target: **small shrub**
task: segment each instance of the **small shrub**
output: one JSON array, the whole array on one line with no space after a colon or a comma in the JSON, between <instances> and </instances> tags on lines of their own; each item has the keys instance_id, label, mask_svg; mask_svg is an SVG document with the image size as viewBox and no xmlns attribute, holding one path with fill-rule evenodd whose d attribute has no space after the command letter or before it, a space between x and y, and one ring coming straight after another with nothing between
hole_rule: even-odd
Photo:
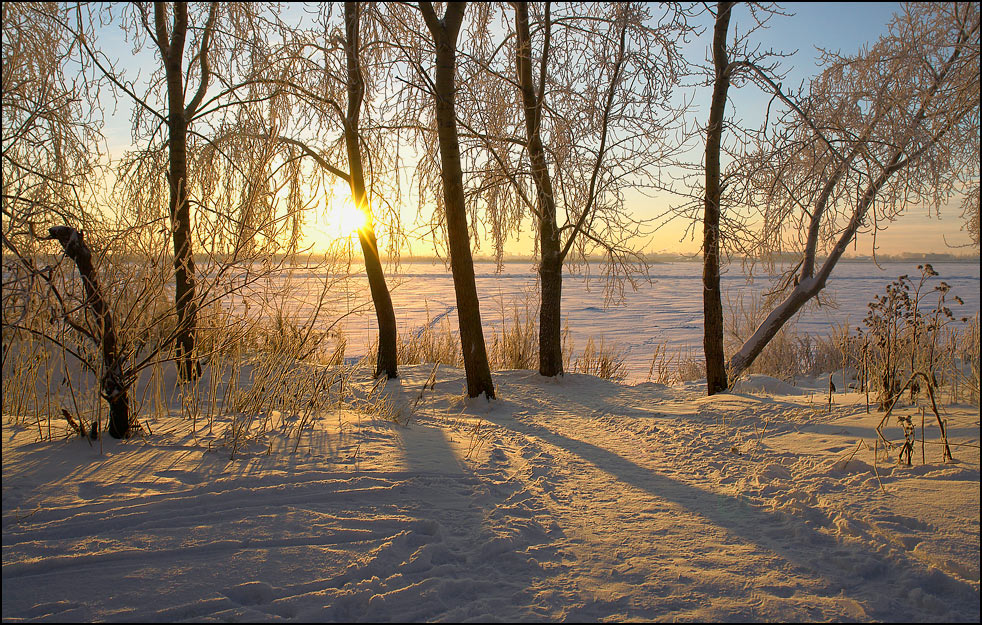
<instances>
[{"instance_id":1,"label":"small shrub","mask_svg":"<svg viewBox=\"0 0 982 625\"><path fill-rule=\"evenodd\" d=\"M962 305L962 299L950 294L950 287L945 281L929 284L939 275L930 264L918 265L921 275L915 280L904 274L886 287L885 294L876 296L868 305L868 312L863 322L865 329L857 327L857 334L863 345L865 378L869 389L875 391L880 409L885 410L894 403L902 392L909 391L911 403L915 403L921 390L919 379L930 386L933 395L947 379L959 377L960 365L956 359L966 362L970 371L973 359L978 362L978 342L973 349L959 350L957 334L951 326L957 319L948 304L949 298ZM970 336L973 330L970 325L966 332Z\"/></svg>"}]
</instances>

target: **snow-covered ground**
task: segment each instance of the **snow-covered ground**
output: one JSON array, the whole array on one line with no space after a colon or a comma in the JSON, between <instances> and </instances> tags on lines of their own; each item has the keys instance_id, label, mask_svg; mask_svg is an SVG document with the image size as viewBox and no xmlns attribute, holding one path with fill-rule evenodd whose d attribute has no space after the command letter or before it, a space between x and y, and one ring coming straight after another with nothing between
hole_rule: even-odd
<instances>
[{"instance_id":1,"label":"snow-covered ground","mask_svg":"<svg viewBox=\"0 0 982 625\"><path fill-rule=\"evenodd\" d=\"M68 438L38 443L38 426L3 420L2 620L201 621L646 620L783 621L980 621L979 414L976 406L945 407L955 462L942 464L937 430L928 419L925 464L918 441L912 468L896 464L896 450L874 457L875 426L882 414L867 414L864 396L837 393L830 411L823 387L796 388L770 378L752 377L731 393L707 398L700 386L622 385L579 374L547 380L530 371L496 372L497 401L465 399L462 370L439 367L434 388L420 393L433 367L404 367L386 390L403 425L349 408L322 414L296 441L296 416L270 415L272 429L231 453L224 424L194 432L178 415L151 420L152 435L123 441ZM372 381L364 379L355 388L366 395ZM921 409L907 407L919 429ZM903 438L894 422L886 437Z\"/></svg>"}]
</instances>

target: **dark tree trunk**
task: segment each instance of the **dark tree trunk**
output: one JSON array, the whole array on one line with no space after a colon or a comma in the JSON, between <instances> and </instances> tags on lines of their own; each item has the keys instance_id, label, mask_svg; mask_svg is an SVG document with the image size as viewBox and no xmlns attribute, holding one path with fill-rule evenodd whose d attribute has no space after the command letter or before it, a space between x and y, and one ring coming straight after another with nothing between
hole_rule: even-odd
<instances>
[{"instance_id":1,"label":"dark tree trunk","mask_svg":"<svg viewBox=\"0 0 982 625\"><path fill-rule=\"evenodd\" d=\"M111 313L103 297L91 258L91 253L84 241L81 233L67 226L56 226L49 229L50 238L58 241L69 258L74 261L82 278L87 304L93 311L99 327L104 371L101 384L103 396L109 405L110 414L109 433L115 438L126 438L129 434L129 422L127 389L123 368L123 361L117 346L117 339Z\"/></svg>"},{"instance_id":2,"label":"dark tree trunk","mask_svg":"<svg viewBox=\"0 0 982 625\"><path fill-rule=\"evenodd\" d=\"M170 217L173 233L176 313L177 311L176 354L180 376L184 380L195 380L200 374L200 364L195 358L195 334L197 313L195 295L195 267L191 242L190 208L188 198L187 153L187 138L188 124L185 106L185 83L183 71L183 55L188 22L186 2L175 2L172 30L169 37L167 32L164 3L156 2L155 9L157 36L164 62L168 96L169 164L168 179L170 198Z\"/></svg>"},{"instance_id":3,"label":"dark tree trunk","mask_svg":"<svg viewBox=\"0 0 982 625\"><path fill-rule=\"evenodd\" d=\"M438 132L448 239L468 393L471 398L483 393L489 399L495 396L483 333L467 224L460 153L456 121L454 94L456 43L466 3L449 3L443 20L437 19L430 3L421 1L420 7L428 28L433 36L436 49L435 89Z\"/></svg>"},{"instance_id":4,"label":"dark tree trunk","mask_svg":"<svg viewBox=\"0 0 982 625\"><path fill-rule=\"evenodd\" d=\"M541 375L550 377L563 374L561 327L562 268L564 259L557 226L555 198L541 137L542 83L538 97L535 92L532 75L531 54L531 41L527 2L515 3L517 46L516 66L525 116L527 143L531 165L531 173L537 189L538 221L540 248L539 276L541 285L539 325L539 371ZM549 50L549 21L547 12L542 63L544 68Z\"/></svg>"},{"instance_id":5,"label":"dark tree trunk","mask_svg":"<svg viewBox=\"0 0 982 625\"><path fill-rule=\"evenodd\" d=\"M542 245L539 273L541 286L541 296L539 322L539 375L550 377L564 374L562 348L561 317L562 273L562 261L558 254L558 242L554 240L556 244L549 246L557 249L546 250L546 245Z\"/></svg>"},{"instance_id":6,"label":"dark tree trunk","mask_svg":"<svg viewBox=\"0 0 982 625\"><path fill-rule=\"evenodd\" d=\"M397 367L397 331L393 305L386 283L378 252L377 243L373 227L369 225L359 231L359 239L365 260L367 274L379 330L379 341L375 377L385 375L389 378L396 378L398 374ZM352 188L355 184L355 175L352 175ZM353 192L357 202L359 193ZM364 198L364 188L360 195Z\"/></svg>"},{"instance_id":7,"label":"dark tree trunk","mask_svg":"<svg viewBox=\"0 0 982 625\"><path fill-rule=\"evenodd\" d=\"M359 239L365 261L366 269L379 329L379 342L375 377L385 374L389 378L397 378L397 332L394 310L379 256L370 207L368 204L358 134L360 111L365 89L358 57L359 43L359 2L345 2L346 47L348 86L348 102L345 123L345 141L349 164L350 186L355 205L366 214L366 225L358 230Z\"/></svg>"},{"instance_id":8,"label":"dark tree trunk","mask_svg":"<svg viewBox=\"0 0 982 625\"><path fill-rule=\"evenodd\" d=\"M723 317L721 300L719 259L720 251L720 149L726 100L730 79L726 49L726 39L733 2L718 2L713 42L713 58L715 69L715 79L707 135L705 159L705 185L703 253L704 345L707 375L707 390L710 395L726 390L728 385L723 344Z\"/></svg>"}]
</instances>

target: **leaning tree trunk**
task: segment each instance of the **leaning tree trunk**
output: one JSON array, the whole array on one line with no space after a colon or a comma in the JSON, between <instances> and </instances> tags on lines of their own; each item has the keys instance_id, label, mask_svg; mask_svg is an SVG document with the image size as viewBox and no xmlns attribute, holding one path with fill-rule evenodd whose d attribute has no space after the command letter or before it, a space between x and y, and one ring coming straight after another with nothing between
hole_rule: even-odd
<instances>
[{"instance_id":1,"label":"leaning tree trunk","mask_svg":"<svg viewBox=\"0 0 982 625\"><path fill-rule=\"evenodd\" d=\"M158 41L164 61L168 97L169 163L168 179L170 198L170 219L173 231L176 313L177 311L176 354L180 376L184 380L194 380L200 376L200 364L195 358L195 334L197 314L195 294L195 267L191 245L191 231L187 168L187 140L188 124L185 106L185 83L183 69L183 55L188 22L186 2L174 3L174 17L171 35L168 39L163 4L159 2L154 4Z\"/></svg>"},{"instance_id":2,"label":"leaning tree trunk","mask_svg":"<svg viewBox=\"0 0 982 625\"><path fill-rule=\"evenodd\" d=\"M76 265L81 276L86 296L86 302L94 313L100 332L99 338L101 345L104 372L101 379L102 394L108 403L110 412L109 433L115 438L126 438L129 434L129 422L127 388L123 368L123 359L117 347L117 339L111 313L105 302L92 262L91 253L84 241L81 233L68 226L56 226L49 228L49 239L55 239L60 243L66 254Z\"/></svg>"},{"instance_id":3,"label":"leaning tree trunk","mask_svg":"<svg viewBox=\"0 0 982 625\"><path fill-rule=\"evenodd\" d=\"M430 3L419 3L435 43L436 53L435 87L437 123L448 239L468 394L472 398L484 393L489 400L495 396L483 333L468 230L463 185L463 179L454 100L455 81L456 43L466 4L462 3L448 3L444 20L437 19Z\"/></svg>"},{"instance_id":4,"label":"leaning tree trunk","mask_svg":"<svg viewBox=\"0 0 982 625\"><path fill-rule=\"evenodd\" d=\"M812 212L811 232L798 283L787 297L771 311L755 332L731 358L729 367L731 375L738 376L749 367L784 325L812 298L818 295L825 286L832 271L857 233L876 197L892 175L910 161L904 158L902 150L897 149L889 163L875 180L869 184L859 199L854 213L817 273L813 273L817 248L814 242L818 232L818 225L824 213L832 186L848 165L852 156L840 165L836 173L826 185L826 189Z\"/></svg>"},{"instance_id":5,"label":"leaning tree trunk","mask_svg":"<svg viewBox=\"0 0 982 625\"><path fill-rule=\"evenodd\" d=\"M720 287L720 222L721 208L720 169L720 148L726 99L730 80L726 50L726 39L733 2L718 2L713 43L713 58L715 70L715 79L707 135L705 159L705 186L703 254L704 346L707 377L707 393L711 395L726 390L728 386L723 344L723 317Z\"/></svg>"},{"instance_id":6,"label":"leaning tree trunk","mask_svg":"<svg viewBox=\"0 0 982 625\"><path fill-rule=\"evenodd\" d=\"M358 234L364 257L367 275L379 329L379 341L375 377L385 374L389 378L397 378L397 333L394 309L380 260L371 211L367 198L359 143L358 124L365 89L358 57L360 47L359 28L359 2L345 2L345 11L348 103L345 124L345 141L349 164L349 182L355 205L366 214L366 225L358 230Z\"/></svg>"},{"instance_id":7,"label":"leaning tree trunk","mask_svg":"<svg viewBox=\"0 0 982 625\"><path fill-rule=\"evenodd\" d=\"M729 369L734 378L740 375L753 363L769 342L792 317L802 308L807 301L819 293L825 284L820 285L814 277L804 282L799 283L787 298L771 311L755 332L731 358Z\"/></svg>"}]
</instances>

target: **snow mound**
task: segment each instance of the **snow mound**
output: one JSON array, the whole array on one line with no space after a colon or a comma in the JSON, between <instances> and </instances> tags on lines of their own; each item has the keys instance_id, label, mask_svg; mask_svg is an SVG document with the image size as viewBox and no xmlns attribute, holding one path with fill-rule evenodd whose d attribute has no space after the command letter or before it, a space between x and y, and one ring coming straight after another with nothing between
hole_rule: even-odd
<instances>
[{"instance_id":1,"label":"snow mound","mask_svg":"<svg viewBox=\"0 0 982 625\"><path fill-rule=\"evenodd\" d=\"M844 458L839 460L832 465L831 470L839 473L852 474L867 473L871 474L875 471L873 466L861 460L854 458Z\"/></svg>"},{"instance_id":2,"label":"snow mound","mask_svg":"<svg viewBox=\"0 0 982 625\"><path fill-rule=\"evenodd\" d=\"M734 390L740 392L752 392L765 393L771 395L775 395L796 396L806 394L804 391L788 383L773 377L760 374L752 374L743 379L739 380L734 386Z\"/></svg>"},{"instance_id":3,"label":"snow mound","mask_svg":"<svg viewBox=\"0 0 982 625\"><path fill-rule=\"evenodd\" d=\"M783 465L776 463L772 463L765 466L758 475L760 480L773 480L777 479L782 480L790 480L792 476L790 471Z\"/></svg>"}]
</instances>

